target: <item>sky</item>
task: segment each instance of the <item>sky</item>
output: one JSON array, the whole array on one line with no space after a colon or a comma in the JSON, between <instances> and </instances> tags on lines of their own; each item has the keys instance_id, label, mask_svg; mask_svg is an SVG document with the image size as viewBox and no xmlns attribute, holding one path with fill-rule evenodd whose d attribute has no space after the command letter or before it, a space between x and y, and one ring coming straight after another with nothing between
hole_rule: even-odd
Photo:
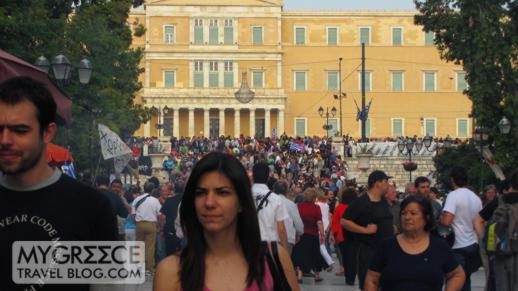
<instances>
[{"instance_id":1,"label":"sky","mask_svg":"<svg viewBox=\"0 0 518 291\"><path fill-rule=\"evenodd\" d=\"M415 10L414 0L284 0L284 8L289 10L290 9L336 9L345 10L368 9L372 10L375 9L388 9L411 10Z\"/></svg>"}]
</instances>

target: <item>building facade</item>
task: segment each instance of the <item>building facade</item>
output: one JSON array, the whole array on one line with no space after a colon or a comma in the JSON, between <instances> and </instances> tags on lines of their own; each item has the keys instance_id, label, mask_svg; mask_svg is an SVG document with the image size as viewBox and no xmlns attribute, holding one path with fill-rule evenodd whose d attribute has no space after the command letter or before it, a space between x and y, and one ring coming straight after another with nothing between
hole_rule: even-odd
<instances>
[{"instance_id":1,"label":"building facade","mask_svg":"<svg viewBox=\"0 0 518 291\"><path fill-rule=\"evenodd\" d=\"M148 136L267 136L286 134L292 136L334 135L342 129L343 134L358 138L361 134L361 126L357 118L357 105L361 108L361 43L365 43L365 74L366 104L371 104L366 125L367 137L432 136L471 137L471 102L463 92L467 85L462 67L442 60L433 43L433 34L424 32L422 27L414 25L415 12L387 11L291 11L282 9L282 0L266 1L247 0L243 1L220 0L210 1L163 0L159 1L147 1L146 5L132 10L129 21L132 26L138 23L147 28L143 37L135 37L133 44L144 48L143 66L146 72L141 76L143 87L139 99L146 107L155 108L153 118L139 130L135 135ZM246 72L248 84L256 94L250 103L241 103L233 96L242 84L242 72ZM329 131L322 127L327 123L332 126ZM318 114L321 106L325 113ZM329 109L329 119L324 115Z\"/></svg>"}]
</instances>

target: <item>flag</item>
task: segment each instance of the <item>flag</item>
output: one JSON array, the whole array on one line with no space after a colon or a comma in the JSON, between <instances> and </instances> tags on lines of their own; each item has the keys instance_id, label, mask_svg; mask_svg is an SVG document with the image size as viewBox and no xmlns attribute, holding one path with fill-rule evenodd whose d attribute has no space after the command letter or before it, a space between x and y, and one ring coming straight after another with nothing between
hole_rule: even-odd
<instances>
[{"instance_id":1,"label":"flag","mask_svg":"<svg viewBox=\"0 0 518 291\"><path fill-rule=\"evenodd\" d=\"M120 174L124 169L128 163L132 158L132 155L130 154L127 154L115 157L114 158L114 165L115 173Z\"/></svg>"},{"instance_id":2,"label":"flag","mask_svg":"<svg viewBox=\"0 0 518 291\"><path fill-rule=\"evenodd\" d=\"M102 124L98 124L98 129L99 131L102 154L105 160L115 157L121 156L127 154L131 154L132 150L124 143L116 133L112 131L106 126Z\"/></svg>"},{"instance_id":3,"label":"flag","mask_svg":"<svg viewBox=\"0 0 518 291\"><path fill-rule=\"evenodd\" d=\"M75 179L76 179L76 176L74 167L72 162L66 161L61 168L62 172L71 177Z\"/></svg>"},{"instance_id":4,"label":"flag","mask_svg":"<svg viewBox=\"0 0 518 291\"><path fill-rule=\"evenodd\" d=\"M300 151L300 145L293 141L290 144L290 151Z\"/></svg>"},{"instance_id":5,"label":"flag","mask_svg":"<svg viewBox=\"0 0 518 291\"><path fill-rule=\"evenodd\" d=\"M363 116L362 116L364 120L367 120L368 118L369 112L373 99L371 99L365 109L365 112L363 112Z\"/></svg>"},{"instance_id":6,"label":"flag","mask_svg":"<svg viewBox=\"0 0 518 291\"><path fill-rule=\"evenodd\" d=\"M361 119L362 113L357 103L355 98L353 98L354 102L356 106L357 112L356 121L359 121Z\"/></svg>"}]
</instances>

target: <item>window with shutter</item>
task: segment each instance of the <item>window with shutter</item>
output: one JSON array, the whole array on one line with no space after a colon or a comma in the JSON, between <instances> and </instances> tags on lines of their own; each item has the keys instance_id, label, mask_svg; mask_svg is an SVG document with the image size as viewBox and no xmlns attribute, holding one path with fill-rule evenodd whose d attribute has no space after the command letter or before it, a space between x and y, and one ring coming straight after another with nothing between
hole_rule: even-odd
<instances>
[{"instance_id":1,"label":"window with shutter","mask_svg":"<svg viewBox=\"0 0 518 291\"><path fill-rule=\"evenodd\" d=\"M435 37L433 32L429 31L427 32L425 32L425 46L433 46L434 44L434 37Z\"/></svg>"},{"instance_id":2,"label":"window with shutter","mask_svg":"<svg viewBox=\"0 0 518 291\"><path fill-rule=\"evenodd\" d=\"M203 44L203 23L202 19L195 19L194 32L194 44L200 45Z\"/></svg>"},{"instance_id":3,"label":"window with shutter","mask_svg":"<svg viewBox=\"0 0 518 291\"><path fill-rule=\"evenodd\" d=\"M165 26L164 29L164 43L169 44L175 43L174 42L174 31L175 27L173 26Z\"/></svg>"},{"instance_id":4,"label":"window with shutter","mask_svg":"<svg viewBox=\"0 0 518 291\"><path fill-rule=\"evenodd\" d=\"M234 29L233 24L233 20L231 19L227 19L225 20L224 33L224 44L227 45L231 45L234 43L233 36Z\"/></svg>"},{"instance_id":5,"label":"window with shutter","mask_svg":"<svg viewBox=\"0 0 518 291\"><path fill-rule=\"evenodd\" d=\"M194 64L194 74L193 79L194 87L197 88L203 88L204 86L204 81L203 66L203 62L201 61L195 61Z\"/></svg>"},{"instance_id":6,"label":"window with shutter","mask_svg":"<svg viewBox=\"0 0 518 291\"><path fill-rule=\"evenodd\" d=\"M366 27L362 27L364 28L360 28L360 46L363 42L366 46L370 45L370 28Z\"/></svg>"},{"instance_id":7,"label":"window with shutter","mask_svg":"<svg viewBox=\"0 0 518 291\"><path fill-rule=\"evenodd\" d=\"M435 79L435 72L425 72L424 74L425 80L425 84L424 88L426 92L433 92L436 90Z\"/></svg>"},{"instance_id":8,"label":"window with shutter","mask_svg":"<svg viewBox=\"0 0 518 291\"><path fill-rule=\"evenodd\" d=\"M328 45L337 45L338 43L338 29L335 27L329 27L327 31L327 37Z\"/></svg>"},{"instance_id":9,"label":"window with shutter","mask_svg":"<svg viewBox=\"0 0 518 291\"><path fill-rule=\"evenodd\" d=\"M256 45L262 45L263 43L263 27L259 26L255 26L254 28L253 26L253 44Z\"/></svg>"},{"instance_id":10,"label":"window with shutter","mask_svg":"<svg viewBox=\"0 0 518 291\"><path fill-rule=\"evenodd\" d=\"M233 62L231 61L225 61L224 66L225 66L224 71L224 87L226 88L230 88L234 87L234 81Z\"/></svg>"},{"instance_id":11,"label":"window with shutter","mask_svg":"<svg viewBox=\"0 0 518 291\"><path fill-rule=\"evenodd\" d=\"M425 135L434 136L436 136L436 126L435 119L425 119Z\"/></svg>"},{"instance_id":12,"label":"window with shutter","mask_svg":"<svg viewBox=\"0 0 518 291\"><path fill-rule=\"evenodd\" d=\"M403 91L403 72L392 72L392 91L395 92L399 92Z\"/></svg>"},{"instance_id":13,"label":"window with shutter","mask_svg":"<svg viewBox=\"0 0 518 291\"><path fill-rule=\"evenodd\" d=\"M306 89L306 72L295 72L295 91L305 91Z\"/></svg>"},{"instance_id":14,"label":"window with shutter","mask_svg":"<svg viewBox=\"0 0 518 291\"><path fill-rule=\"evenodd\" d=\"M402 32L402 28L392 28L392 40L393 46L400 46L402 45L403 37Z\"/></svg>"},{"instance_id":15,"label":"window with shutter","mask_svg":"<svg viewBox=\"0 0 518 291\"><path fill-rule=\"evenodd\" d=\"M295 44L300 45L304 45L305 43L305 28L301 27L297 27L296 29L295 36Z\"/></svg>"},{"instance_id":16,"label":"window with shutter","mask_svg":"<svg viewBox=\"0 0 518 291\"><path fill-rule=\"evenodd\" d=\"M263 88L264 84L264 77L263 79L264 72L262 71L253 71L252 74L252 84L253 88Z\"/></svg>"},{"instance_id":17,"label":"window with shutter","mask_svg":"<svg viewBox=\"0 0 518 291\"><path fill-rule=\"evenodd\" d=\"M298 137L304 137L306 132L306 119L302 118L297 118L296 120L296 124L295 135Z\"/></svg>"},{"instance_id":18,"label":"window with shutter","mask_svg":"<svg viewBox=\"0 0 518 291\"><path fill-rule=\"evenodd\" d=\"M173 88L175 85L175 71L165 71L164 74L164 87L167 88Z\"/></svg>"},{"instance_id":19,"label":"window with shutter","mask_svg":"<svg viewBox=\"0 0 518 291\"><path fill-rule=\"evenodd\" d=\"M468 120L466 119L458 119L457 122L457 136L460 138L467 138L468 136Z\"/></svg>"},{"instance_id":20,"label":"window with shutter","mask_svg":"<svg viewBox=\"0 0 518 291\"><path fill-rule=\"evenodd\" d=\"M209 87L211 88L215 88L219 87L219 79L218 62L216 61L212 61L210 62L209 63Z\"/></svg>"},{"instance_id":21,"label":"window with shutter","mask_svg":"<svg viewBox=\"0 0 518 291\"><path fill-rule=\"evenodd\" d=\"M338 72L327 72L327 87L328 91L337 91L338 89Z\"/></svg>"},{"instance_id":22,"label":"window with shutter","mask_svg":"<svg viewBox=\"0 0 518 291\"><path fill-rule=\"evenodd\" d=\"M216 19L211 19L209 23L209 44L214 45L218 44L218 38L219 34L218 27L218 20Z\"/></svg>"},{"instance_id":23,"label":"window with shutter","mask_svg":"<svg viewBox=\"0 0 518 291\"><path fill-rule=\"evenodd\" d=\"M401 119L392 119L392 136L395 137L399 137L404 136L403 129L403 120Z\"/></svg>"},{"instance_id":24,"label":"window with shutter","mask_svg":"<svg viewBox=\"0 0 518 291\"><path fill-rule=\"evenodd\" d=\"M458 92L462 92L466 90L467 89L466 74L465 72L457 72L456 76L457 80L457 90Z\"/></svg>"}]
</instances>

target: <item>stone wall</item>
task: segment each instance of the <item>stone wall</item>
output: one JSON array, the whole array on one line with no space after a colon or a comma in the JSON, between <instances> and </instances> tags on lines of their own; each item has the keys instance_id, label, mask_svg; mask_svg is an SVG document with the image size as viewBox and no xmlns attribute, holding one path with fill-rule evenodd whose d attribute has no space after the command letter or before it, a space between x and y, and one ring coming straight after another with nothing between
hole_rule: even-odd
<instances>
[{"instance_id":1,"label":"stone wall","mask_svg":"<svg viewBox=\"0 0 518 291\"><path fill-rule=\"evenodd\" d=\"M388 157L372 156L370 162L370 169L364 172L360 171L357 167L358 161L356 157L346 159L349 169L349 175L355 176L359 185L367 185L367 178L369 173L375 170L383 170L387 175L395 177L392 180L396 183L398 190L404 190L405 185L409 182L409 172L404 171L402 164L403 162L407 161L407 157L402 156L400 157ZM427 176L431 177L435 169L431 155L421 157L411 158L418 166L417 170L412 172L412 180L419 176ZM432 180L432 185L434 184Z\"/></svg>"}]
</instances>

